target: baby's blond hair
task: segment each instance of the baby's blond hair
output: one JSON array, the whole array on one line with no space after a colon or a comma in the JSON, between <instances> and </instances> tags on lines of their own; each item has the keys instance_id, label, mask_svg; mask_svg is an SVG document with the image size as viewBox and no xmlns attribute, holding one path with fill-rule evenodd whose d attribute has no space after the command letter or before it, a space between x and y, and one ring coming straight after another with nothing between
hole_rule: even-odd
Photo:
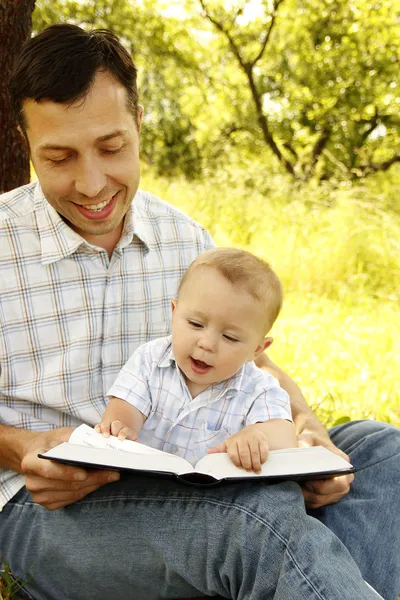
<instances>
[{"instance_id":1,"label":"baby's blond hair","mask_svg":"<svg viewBox=\"0 0 400 600\"><path fill-rule=\"evenodd\" d=\"M265 335L271 328L281 309L283 298L282 286L280 280L267 262L245 250L230 248L215 248L206 251L197 257L191 264L181 279L178 291L178 296L190 276L200 267L214 268L233 285L237 285L244 289L255 299L263 305L265 316L264 328Z\"/></svg>"}]
</instances>

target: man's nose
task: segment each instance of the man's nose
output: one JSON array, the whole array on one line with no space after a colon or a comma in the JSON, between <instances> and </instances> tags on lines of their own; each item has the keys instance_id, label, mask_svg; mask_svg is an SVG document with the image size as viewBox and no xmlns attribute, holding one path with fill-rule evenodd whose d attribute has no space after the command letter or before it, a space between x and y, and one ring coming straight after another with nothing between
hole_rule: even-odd
<instances>
[{"instance_id":1,"label":"man's nose","mask_svg":"<svg viewBox=\"0 0 400 600\"><path fill-rule=\"evenodd\" d=\"M75 182L75 189L81 194L89 198L94 198L99 195L102 190L106 187L108 179L94 159L93 161L87 160L79 165L76 175Z\"/></svg>"}]
</instances>

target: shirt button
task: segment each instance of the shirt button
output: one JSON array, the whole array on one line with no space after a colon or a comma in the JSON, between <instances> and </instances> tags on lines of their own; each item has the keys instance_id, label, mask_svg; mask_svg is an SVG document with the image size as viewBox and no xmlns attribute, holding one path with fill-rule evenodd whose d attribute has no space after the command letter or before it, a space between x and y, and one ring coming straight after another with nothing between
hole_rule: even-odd
<instances>
[{"instance_id":1,"label":"shirt button","mask_svg":"<svg viewBox=\"0 0 400 600\"><path fill-rule=\"evenodd\" d=\"M172 445L171 447L170 445L170 449L169 452L173 454L176 454L178 450L178 447L176 445Z\"/></svg>"}]
</instances>

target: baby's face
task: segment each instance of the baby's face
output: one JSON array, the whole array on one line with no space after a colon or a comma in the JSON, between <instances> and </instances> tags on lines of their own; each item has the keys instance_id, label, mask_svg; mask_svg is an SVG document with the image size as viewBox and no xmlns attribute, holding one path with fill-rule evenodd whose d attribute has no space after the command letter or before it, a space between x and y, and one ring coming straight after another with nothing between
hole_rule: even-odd
<instances>
[{"instance_id":1,"label":"baby's face","mask_svg":"<svg viewBox=\"0 0 400 600\"><path fill-rule=\"evenodd\" d=\"M271 338L264 338L263 329L265 318L261 304L242 288L234 285L228 281L214 268L200 267L186 281L180 293L179 300L173 301L172 338L173 352L178 365L183 373L192 395L196 395L212 384L229 378L237 372L246 361L254 360Z\"/></svg>"}]
</instances>

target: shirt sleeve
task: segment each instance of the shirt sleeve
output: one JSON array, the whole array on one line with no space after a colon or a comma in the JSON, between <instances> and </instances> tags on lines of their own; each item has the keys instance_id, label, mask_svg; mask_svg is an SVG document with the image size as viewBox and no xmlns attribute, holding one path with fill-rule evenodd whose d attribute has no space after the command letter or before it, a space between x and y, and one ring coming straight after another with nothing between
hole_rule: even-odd
<instances>
[{"instance_id":1,"label":"shirt sleeve","mask_svg":"<svg viewBox=\"0 0 400 600\"><path fill-rule=\"evenodd\" d=\"M216 247L216 244L210 233L205 229L201 228L199 233L197 237L198 245L198 250L199 254L200 254L208 250Z\"/></svg>"},{"instance_id":2,"label":"shirt sleeve","mask_svg":"<svg viewBox=\"0 0 400 600\"><path fill-rule=\"evenodd\" d=\"M293 422L291 413L290 398L286 391L281 388L277 380L273 376L268 376L268 385L258 394L252 403L246 417L246 425L267 421L271 419L283 419Z\"/></svg>"},{"instance_id":3,"label":"shirt sleeve","mask_svg":"<svg viewBox=\"0 0 400 600\"><path fill-rule=\"evenodd\" d=\"M106 395L123 399L138 409L143 414L148 417L151 411L152 406L149 383L149 378L151 374L152 362L150 354L147 343L136 350L121 370L118 375L114 383Z\"/></svg>"}]
</instances>

